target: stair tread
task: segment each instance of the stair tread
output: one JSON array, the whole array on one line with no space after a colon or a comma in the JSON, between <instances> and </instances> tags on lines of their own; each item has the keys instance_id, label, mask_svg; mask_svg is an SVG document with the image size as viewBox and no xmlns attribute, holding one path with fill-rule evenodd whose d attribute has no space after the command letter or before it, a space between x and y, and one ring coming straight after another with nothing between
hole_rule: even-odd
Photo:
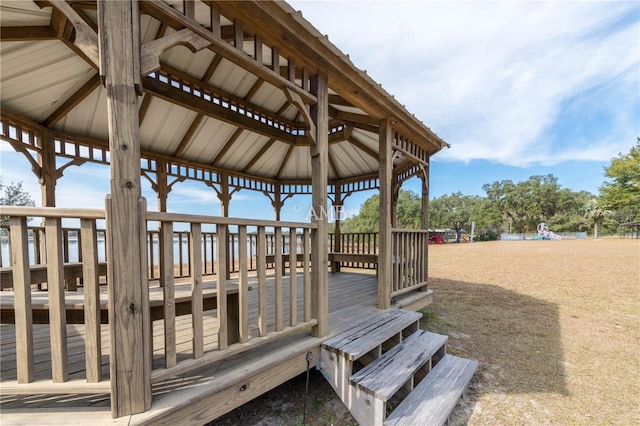
<instances>
[{"instance_id":1,"label":"stair tread","mask_svg":"<svg viewBox=\"0 0 640 426\"><path fill-rule=\"evenodd\" d=\"M350 379L352 384L382 400L387 401L392 396L441 348L445 345L448 339L446 336L422 330L418 330L399 344L355 374Z\"/></svg>"},{"instance_id":2,"label":"stair tread","mask_svg":"<svg viewBox=\"0 0 640 426\"><path fill-rule=\"evenodd\" d=\"M395 426L419 424L440 425L445 424L476 371L478 365L477 361L462 358L446 354L433 369L398 406L385 421L386 426Z\"/></svg>"},{"instance_id":3,"label":"stair tread","mask_svg":"<svg viewBox=\"0 0 640 426\"><path fill-rule=\"evenodd\" d=\"M357 359L404 329L421 318L423 315L417 312L400 310L389 310L376 317L370 321L360 324L345 332L331 338L323 343L323 347L336 351L341 354L352 360Z\"/></svg>"}]
</instances>

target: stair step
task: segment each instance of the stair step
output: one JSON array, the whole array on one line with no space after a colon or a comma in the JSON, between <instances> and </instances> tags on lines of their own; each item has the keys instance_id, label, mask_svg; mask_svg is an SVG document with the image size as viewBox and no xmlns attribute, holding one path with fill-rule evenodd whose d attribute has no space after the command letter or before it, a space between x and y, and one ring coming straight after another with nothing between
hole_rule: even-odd
<instances>
[{"instance_id":1,"label":"stair step","mask_svg":"<svg viewBox=\"0 0 640 426\"><path fill-rule=\"evenodd\" d=\"M357 359L366 354L389 339L401 332L406 328L419 320L423 316L420 313L411 311L397 310L389 310L367 322L359 325L343 333L329 339L322 344L324 348L337 352L352 361Z\"/></svg>"},{"instance_id":2,"label":"stair step","mask_svg":"<svg viewBox=\"0 0 640 426\"><path fill-rule=\"evenodd\" d=\"M384 423L388 426L421 425L444 425L458 402L476 370L478 365L478 361L461 358L447 354L438 363L433 369L403 401L398 405Z\"/></svg>"},{"instance_id":3,"label":"stair step","mask_svg":"<svg viewBox=\"0 0 640 426\"><path fill-rule=\"evenodd\" d=\"M351 383L366 392L385 402L399 390L419 369L423 367L436 352L445 346L448 339L446 336L429 332L422 330L418 330L399 344L387 352L383 356L371 363L351 377Z\"/></svg>"}]
</instances>

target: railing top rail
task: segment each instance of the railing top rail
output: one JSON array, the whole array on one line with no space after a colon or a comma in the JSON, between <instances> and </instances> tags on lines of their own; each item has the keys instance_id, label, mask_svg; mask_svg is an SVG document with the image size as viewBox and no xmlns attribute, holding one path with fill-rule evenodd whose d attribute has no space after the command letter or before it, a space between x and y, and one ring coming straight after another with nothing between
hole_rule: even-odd
<instances>
[{"instance_id":1,"label":"railing top rail","mask_svg":"<svg viewBox=\"0 0 640 426\"><path fill-rule=\"evenodd\" d=\"M157 212L147 212L146 216L147 220L154 221L163 221L199 223L230 225L262 226L269 227L287 227L316 229L318 225L314 223L279 221L221 217L213 216L171 213ZM62 218L105 219L105 211L98 209L77 209L67 208L45 207L5 206L0 206L0 215L5 216L45 217Z\"/></svg>"},{"instance_id":2,"label":"railing top rail","mask_svg":"<svg viewBox=\"0 0 640 426\"><path fill-rule=\"evenodd\" d=\"M105 219L105 211L98 209L78 209L66 208L44 207L3 206L0 206L0 215L5 216L17 216L40 217L65 218L98 219Z\"/></svg>"},{"instance_id":3,"label":"railing top rail","mask_svg":"<svg viewBox=\"0 0 640 426\"><path fill-rule=\"evenodd\" d=\"M162 221L181 222L229 225L263 226L268 227L286 227L303 228L316 229L318 224L312 223L280 221L234 218L213 216L186 214L169 213L159 212L147 212L146 219L153 221Z\"/></svg>"},{"instance_id":4,"label":"railing top rail","mask_svg":"<svg viewBox=\"0 0 640 426\"><path fill-rule=\"evenodd\" d=\"M392 232L401 233L417 233L428 234L430 230L426 229L412 229L396 228L392 228Z\"/></svg>"}]
</instances>

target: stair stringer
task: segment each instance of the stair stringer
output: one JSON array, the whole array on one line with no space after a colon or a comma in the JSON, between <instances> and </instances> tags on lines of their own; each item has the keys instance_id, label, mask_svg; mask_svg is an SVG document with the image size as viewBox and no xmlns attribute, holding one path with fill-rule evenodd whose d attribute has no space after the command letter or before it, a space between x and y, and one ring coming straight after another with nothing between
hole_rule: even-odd
<instances>
[{"instance_id":1,"label":"stair stringer","mask_svg":"<svg viewBox=\"0 0 640 426\"><path fill-rule=\"evenodd\" d=\"M381 400L359 388L351 384L350 380L353 369L353 362L343 355L336 353L325 348L321 348L320 359L318 367L355 419L361 425L382 425L386 416L386 402Z\"/></svg>"}]
</instances>

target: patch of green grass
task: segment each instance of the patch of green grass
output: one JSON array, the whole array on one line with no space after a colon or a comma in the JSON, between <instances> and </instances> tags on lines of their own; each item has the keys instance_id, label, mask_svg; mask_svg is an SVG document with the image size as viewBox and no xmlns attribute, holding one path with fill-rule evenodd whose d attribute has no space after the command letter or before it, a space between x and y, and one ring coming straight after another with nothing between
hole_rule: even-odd
<instances>
[{"instance_id":1,"label":"patch of green grass","mask_svg":"<svg viewBox=\"0 0 640 426\"><path fill-rule=\"evenodd\" d=\"M453 324L442 318L438 316L436 312L427 308L425 308L419 311L423 314L423 316L420 321L420 327L421 329L440 334L447 335L449 334L449 330L453 325Z\"/></svg>"}]
</instances>

